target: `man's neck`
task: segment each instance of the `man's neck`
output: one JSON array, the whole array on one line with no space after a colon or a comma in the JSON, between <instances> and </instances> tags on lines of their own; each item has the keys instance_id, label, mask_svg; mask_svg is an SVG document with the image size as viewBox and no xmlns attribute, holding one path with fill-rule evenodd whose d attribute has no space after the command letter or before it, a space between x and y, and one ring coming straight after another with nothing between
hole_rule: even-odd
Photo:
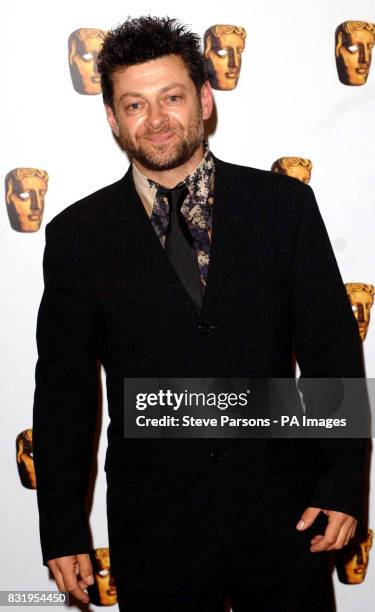
<instances>
[{"instance_id":1,"label":"man's neck","mask_svg":"<svg viewBox=\"0 0 375 612\"><path fill-rule=\"evenodd\" d=\"M187 176L193 173L199 165L203 158L204 154L204 148L202 144L188 161L181 165L173 169L169 170L158 171L150 170L134 159L133 163L140 172L150 179L166 188L173 188Z\"/></svg>"}]
</instances>

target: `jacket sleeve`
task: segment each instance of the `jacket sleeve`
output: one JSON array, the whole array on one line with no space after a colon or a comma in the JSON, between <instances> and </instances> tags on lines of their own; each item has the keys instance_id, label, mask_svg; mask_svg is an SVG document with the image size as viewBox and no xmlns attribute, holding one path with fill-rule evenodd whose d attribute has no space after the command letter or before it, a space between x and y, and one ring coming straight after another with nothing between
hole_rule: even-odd
<instances>
[{"instance_id":1,"label":"jacket sleeve","mask_svg":"<svg viewBox=\"0 0 375 612\"><path fill-rule=\"evenodd\" d=\"M46 227L46 243L43 261L44 291L38 313L37 326L37 339L38 357L35 374L35 388L33 412L33 452L37 486L37 495L43 562L46 566L48 560L62 556L88 552L90 548L88 523L84 503L89 481L93 450L93 442L98 402L98 374L95 352L95 313L93 303L76 275L71 257L66 257L53 229L49 223Z\"/></svg>"},{"instance_id":2,"label":"jacket sleeve","mask_svg":"<svg viewBox=\"0 0 375 612\"><path fill-rule=\"evenodd\" d=\"M301 372L298 386L303 388L303 379L320 378L365 378L362 354L362 348L356 320L351 308L330 241L312 189L308 185L300 219L293 269L292 313L295 353ZM315 451L325 468L320 474L310 505L347 513L361 520L364 511L366 471L368 440L357 438L328 438L314 440Z\"/></svg>"}]
</instances>

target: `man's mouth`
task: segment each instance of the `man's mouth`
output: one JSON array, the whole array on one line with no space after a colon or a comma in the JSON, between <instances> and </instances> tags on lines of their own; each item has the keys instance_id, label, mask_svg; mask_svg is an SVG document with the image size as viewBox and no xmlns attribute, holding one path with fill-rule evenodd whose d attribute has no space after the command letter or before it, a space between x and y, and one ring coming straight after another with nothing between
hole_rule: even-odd
<instances>
[{"instance_id":1,"label":"man's mouth","mask_svg":"<svg viewBox=\"0 0 375 612\"><path fill-rule=\"evenodd\" d=\"M174 132L160 132L158 133L148 134L145 138L150 141L157 144L163 144L167 142L174 136Z\"/></svg>"},{"instance_id":2,"label":"man's mouth","mask_svg":"<svg viewBox=\"0 0 375 612\"><path fill-rule=\"evenodd\" d=\"M358 74L362 75L367 74L367 68L362 67L360 68L356 68L356 70L357 74Z\"/></svg>"},{"instance_id":3,"label":"man's mouth","mask_svg":"<svg viewBox=\"0 0 375 612\"><path fill-rule=\"evenodd\" d=\"M100 83L101 79L100 76L92 76L91 79L92 82L96 84Z\"/></svg>"},{"instance_id":4,"label":"man's mouth","mask_svg":"<svg viewBox=\"0 0 375 612\"><path fill-rule=\"evenodd\" d=\"M231 79L237 79L238 77L238 71L230 71L225 73L226 77L226 78Z\"/></svg>"},{"instance_id":5,"label":"man's mouth","mask_svg":"<svg viewBox=\"0 0 375 612\"><path fill-rule=\"evenodd\" d=\"M28 219L31 221L36 221L40 220L41 216L40 213L33 213L28 215Z\"/></svg>"}]
</instances>

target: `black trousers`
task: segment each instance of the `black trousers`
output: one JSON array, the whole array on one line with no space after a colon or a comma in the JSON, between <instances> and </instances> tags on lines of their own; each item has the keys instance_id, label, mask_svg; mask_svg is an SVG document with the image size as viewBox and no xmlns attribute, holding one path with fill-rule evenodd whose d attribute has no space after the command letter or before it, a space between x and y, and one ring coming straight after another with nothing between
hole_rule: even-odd
<instances>
[{"instance_id":1,"label":"black trousers","mask_svg":"<svg viewBox=\"0 0 375 612\"><path fill-rule=\"evenodd\" d=\"M131 612L224 612L226 597L230 600L233 612L333 612L330 553L313 553L309 550L311 538L324 532L328 518L321 513L312 526L304 532L298 532L295 527L302 512L307 507L313 485L307 473L305 480L290 469L270 472L267 479L261 478L253 470L220 462L184 471L177 480L168 470L156 468L152 471L156 486L150 477L131 483L130 478L112 480L108 495L111 566L117 589L120 610Z\"/></svg>"},{"instance_id":2,"label":"black trousers","mask_svg":"<svg viewBox=\"0 0 375 612\"><path fill-rule=\"evenodd\" d=\"M120 612L229 612L231 609L236 612L336 612L331 574L328 562L325 568L306 575L302 574L287 582L266 586L247 586L243 584L232 584L225 571L225 566L208 589L198 594L186 595L175 595L132 590L127 589L126 583L119 575L115 577Z\"/></svg>"},{"instance_id":3,"label":"black trousers","mask_svg":"<svg viewBox=\"0 0 375 612\"><path fill-rule=\"evenodd\" d=\"M109 524L111 566L117 589L119 608L125 612L224 612L226 599L230 600L233 612L335 612L331 574L331 555L327 553L310 553L309 548L310 540L315 534L324 533L328 518L323 514L319 515L313 526L304 532L297 532L295 526L302 512L308 505L310 484L285 471L271 475L265 483L243 468L219 463L212 463L198 470L184 472L179 479L168 480L168 472L153 470L158 484L166 480L162 493L148 481L151 493L163 502L155 509L143 482L132 489L130 483L115 482L108 497L111 520ZM198 531L203 541L214 547L209 537L217 539L217 553L210 555L210 562L203 563L199 541L194 529ZM194 544L195 554L184 534L184 517L188 517L189 533ZM174 583L168 593L168 584L164 579L164 572L175 576ZM152 531L152 539L144 524L151 525L150 515L158 524ZM177 542L168 520L176 530L181 529L181 542ZM123 542L126 538L135 540L127 549ZM134 509L131 500L138 491L138 497ZM205 531L212 524L209 536ZM160 577L155 581L155 572ZM172 546L169 540L173 536Z\"/></svg>"}]
</instances>

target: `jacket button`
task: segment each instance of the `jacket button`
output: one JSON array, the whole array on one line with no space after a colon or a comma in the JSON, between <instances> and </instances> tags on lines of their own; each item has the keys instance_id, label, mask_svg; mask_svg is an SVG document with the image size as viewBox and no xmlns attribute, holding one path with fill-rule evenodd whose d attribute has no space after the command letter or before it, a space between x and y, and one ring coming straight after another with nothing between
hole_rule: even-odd
<instances>
[{"instance_id":1,"label":"jacket button","mask_svg":"<svg viewBox=\"0 0 375 612\"><path fill-rule=\"evenodd\" d=\"M219 462L223 459L223 455L221 451L211 451L209 454L210 463L211 462Z\"/></svg>"},{"instance_id":2,"label":"jacket button","mask_svg":"<svg viewBox=\"0 0 375 612\"><path fill-rule=\"evenodd\" d=\"M200 323L198 326L198 332L202 335L207 335L211 333L211 326L205 323Z\"/></svg>"}]
</instances>

